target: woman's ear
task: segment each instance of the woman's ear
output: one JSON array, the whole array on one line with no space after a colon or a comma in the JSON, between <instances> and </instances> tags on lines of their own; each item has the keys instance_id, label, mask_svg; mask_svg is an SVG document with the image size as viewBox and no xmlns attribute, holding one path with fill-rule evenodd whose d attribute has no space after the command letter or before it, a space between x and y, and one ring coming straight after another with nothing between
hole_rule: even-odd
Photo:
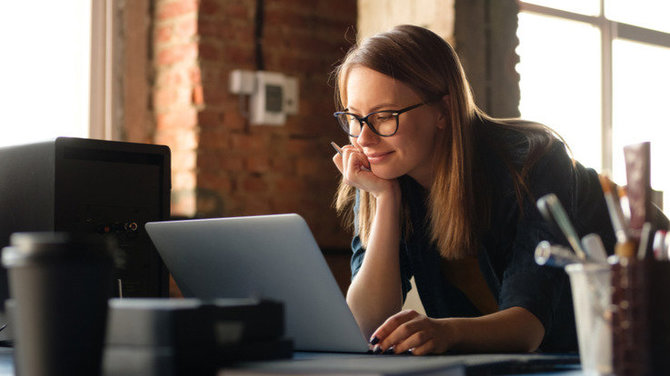
<instances>
[{"instance_id":1,"label":"woman's ear","mask_svg":"<svg viewBox=\"0 0 670 376\"><path fill-rule=\"evenodd\" d=\"M441 99L440 112L438 113L437 122L437 126L439 129L443 129L447 126L448 120L448 111L449 95L444 95Z\"/></svg>"}]
</instances>

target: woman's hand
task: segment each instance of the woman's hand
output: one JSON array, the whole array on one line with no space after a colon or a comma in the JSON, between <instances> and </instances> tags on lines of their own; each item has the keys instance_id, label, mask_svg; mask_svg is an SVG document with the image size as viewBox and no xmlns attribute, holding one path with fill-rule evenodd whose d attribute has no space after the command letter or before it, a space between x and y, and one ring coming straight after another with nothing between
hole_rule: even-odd
<instances>
[{"instance_id":1,"label":"woman's hand","mask_svg":"<svg viewBox=\"0 0 670 376\"><path fill-rule=\"evenodd\" d=\"M536 316L524 308L520 307L511 307L494 313L478 317L460 318L445 318L437 319L429 318L412 310L403 311L392 316L383 323L373 334L371 343L376 342L379 346L378 351L385 351L392 347L395 353L402 353L409 350L416 355L422 355L434 353L443 353L448 350L454 350L470 352L532 352L537 350L545 334L543 325Z\"/></svg>"},{"instance_id":2,"label":"woman's hand","mask_svg":"<svg viewBox=\"0 0 670 376\"><path fill-rule=\"evenodd\" d=\"M435 319L427 317L413 310L404 310L392 316L383 323L373 334L371 343L377 343L374 349L378 352L382 352L387 350L392 347L395 354L411 351L414 355L436 354L443 353L451 348L455 344L454 331L447 319Z\"/></svg>"},{"instance_id":3,"label":"woman's hand","mask_svg":"<svg viewBox=\"0 0 670 376\"><path fill-rule=\"evenodd\" d=\"M382 193L393 190L393 184L397 184L394 180L388 180L377 177L370 169L370 164L364 153L353 145L346 145L341 148L342 154L337 153L333 157L333 161L338 169L342 174L345 183L367 192L378 198Z\"/></svg>"}]
</instances>

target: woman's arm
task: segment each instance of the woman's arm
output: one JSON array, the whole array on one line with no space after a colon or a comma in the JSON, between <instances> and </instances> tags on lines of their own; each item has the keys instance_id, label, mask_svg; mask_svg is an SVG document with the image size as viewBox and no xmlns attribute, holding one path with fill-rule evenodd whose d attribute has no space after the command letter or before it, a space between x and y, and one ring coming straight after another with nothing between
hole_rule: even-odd
<instances>
[{"instance_id":1,"label":"woman's arm","mask_svg":"<svg viewBox=\"0 0 670 376\"><path fill-rule=\"evenodd\" d=\"M363 262L348 290L346 300L364 335L368 336L386 319L400 310L402 306L402 292L399 261L400 223L399 217L400 197L399 188L396 184L396 188L383 195L378 196L375 214Z\"/></svg>"},{"instance_id":2,"label":"woman's arm","mask_svg":"<svg viewBox=\"0 0 670 376\"><path fill-rule=\"evenodd\" d=\"M386 318L402 309L402 291L399 261L401 191L397 180L388 180L377 177L368 169L369 163L363 153L351 144L341 148L342 154L336 154L332 159L341 172L346 183L371 194L376 201L376 207L364 258L360 268L352 282L347 293L347 302L360 328L365 335L370 335Z\"/></svg>"},{"instance_id":3,"label":"woman's arm","mask_svg":"<svg viewBox=\"0 0 670 376\"><path fill-rule=\"evenodd\" d=\"M470 352L531 352L537 350L544 336L544 328L540 321L531 313L522 307L512 307L495 313L474 318L455 318L435 319L429 318L414 311L403 311L389 318L373 335L378 338L381 352L393 346L394 352L401 353L412 349L412 353L416 355L422 355L434 353L442 353L449 350L454 350Z\"/></svg>"}]
</instances>

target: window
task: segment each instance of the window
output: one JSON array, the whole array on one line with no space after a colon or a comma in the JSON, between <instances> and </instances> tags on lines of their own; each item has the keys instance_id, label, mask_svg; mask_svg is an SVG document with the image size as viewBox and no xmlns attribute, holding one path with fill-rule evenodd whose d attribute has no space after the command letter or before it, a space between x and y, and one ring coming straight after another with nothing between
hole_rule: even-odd
<instances>
[{"instance_id":1,"label":"window","mask_svg":"<svg viewBox=\"0 0 670 376\"><path fill-rule=\"evenodd\" d=\"M599 171L610 171L617 183L624 184L626 180L622 149L624 145L651 140L652 158L652 188L666 192L666 198L670 189L670 174L665 171L664 162L670 159L670 149L666 146L670 136L670 119L662 115L670 100L670 42L670 27L666 17L670 12L670 2L663 0L648 0L632 2L625 0L529 0L521 2L518 29L520 62L517 67L521 77L520 86L521 93L520 112L523 118L540 121L553 128L566 139L577 160Z\"/></svg>"},{"instance_id":2,"label":"window","mask_svg":"<svg viewBox=\"0 0 670 376\"><path fill-rule=\"evenodd\" d=\"M91 121L97 115L91 111L91 89L96 87L92 74L100 71L94 64L104 64L104 59L92 59L92 46L105 46L104 26L97 35L92 30L94 12L102 12L104 21L105 2L97 1L9 1L0 3L0 43L3 47L3 57L0 62L0 146L36 142L62 136L89 137L93 133L102 134L97 128L91 129L90 124L98 124L99 129L105 122ZM103 43L98 42L101 36Z\"/></svg>"}]
</instances>

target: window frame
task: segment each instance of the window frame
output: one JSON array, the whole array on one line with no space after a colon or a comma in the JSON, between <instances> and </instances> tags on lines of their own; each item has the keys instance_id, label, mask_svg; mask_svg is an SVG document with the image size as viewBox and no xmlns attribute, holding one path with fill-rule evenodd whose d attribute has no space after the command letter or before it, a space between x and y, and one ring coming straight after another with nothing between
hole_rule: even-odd
<instances>
[{"instance_id":1,"label":"window frame","mask_svg":"<svg viewBox=\"0 0 670 376\"><path fill-rule=\"evenodd\" d=\"M90 73L89 132L88 138L111 140L115 139L113 123L114 108L116 104L114 100L115 85L113 64L115 56L114 36L117 29L114 13L117 5L117 0L105 0L101 1L91 0L91 40Z\"/></svg>"},{"instance_id":2,"label":"window frame","mask_svg":"<svg viewBox=\"0 0 670 376\"><path fill-rule=\"evenodd\" d=\"M529 3L522 0L519 4L519 12L527 12L590 24L600 30L601 38L601 135L602 139L601 152L602 167L600 166L603 171L613 171L613 77L612 47L614 39L624 39L635 42L644 43L654 46L666 47L670 48L670 33L653 30L612 20L605 17L605 0L599 0L599 15L591 16Z\"/></svg>"}]
</instances>

